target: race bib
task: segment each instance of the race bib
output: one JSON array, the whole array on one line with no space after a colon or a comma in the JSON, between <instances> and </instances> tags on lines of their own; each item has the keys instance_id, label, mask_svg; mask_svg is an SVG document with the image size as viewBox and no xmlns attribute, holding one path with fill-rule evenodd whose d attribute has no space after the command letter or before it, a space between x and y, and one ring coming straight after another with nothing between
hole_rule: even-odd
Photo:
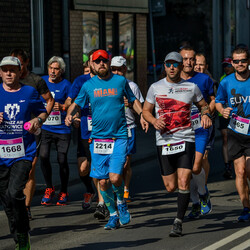
<instances>
[{"instance_id":1,"label":"race bib","mask_svg":"<svg viewBox=\"0 0 250 250\"><path fill-rule=\"evenodd\" d=\"M131 138L132 137L132 133L131 128L127 127L128 133L128 137Z\"/></svg>"},{"instance_id":2,"label":"race bib","mask_svg":"<svg viewBox=\"0 0 250 250\"><path fill-rule=\"evenodd\" d=\"M94 139L94 153L99 154L111 154L113 153L114 145L114 140L110 139Z\"/></svg>"},{"instance_id":3,"label":"race bib","mask_svg":"<svg viewBox=\"0 0 250 250\"><path fill-rule=\"evenodd\" d=\"M176 143L164 145L162 147L162 155L170 155L180 153L185 151L185 143L184 141L182 142Z\"/></svg>"},{"instance_id":4,"label":"race bib","mask_svg":"<svg viewBox=\"0 0 250 250\"><path fill-rule=\"evenodd\" d=\"M43 124L46 125L61 125L61 115L60 111L52 111L46 120Z\"/></svg>"},{"instance_id":5,"label":"race bib","mask_svg":"<svg viewBox=\"0 0 250 250\"><path fill-rule=\"evenodd\" d=\"M89 116L87 118L88 127L88 131L92 131L92 118L93 117Z\"/></svg>"},{"instance_id":6,"label":"race bib","mask_svg":"<svg viewBox=\"0 0 250 250\"><path fill-rule=\"evenodd\" d=\"M243 118L234 114L232 114L232 116L230 120L230 125L233 129L239 133L247 135L249 130L249 126L250 120L245 118Z\"/></svg>"},{"instance_id":7,"label":"race bib","mask_svg":"<svg viewBox=\"0 0 250 250\"><path fill-rule=\"evenodd\" d=\"M196 114L192 116L191 115L191 119L193 130L195 130L199 128L201 128L201 119L198 113Z\"/></svg>"},{"instance_id":8,"label":"race bib","mask_svg":"<svg viewBox=\"0 0 250 250\"><path fill-rule=\"evenodd\" d=\"M5 158L12 159L21 157L25 156L25 151L23 142L23 138L21 136L21 138L2 140L0 140L0 156L1 158Z\"/></svg>"}]
</instances>

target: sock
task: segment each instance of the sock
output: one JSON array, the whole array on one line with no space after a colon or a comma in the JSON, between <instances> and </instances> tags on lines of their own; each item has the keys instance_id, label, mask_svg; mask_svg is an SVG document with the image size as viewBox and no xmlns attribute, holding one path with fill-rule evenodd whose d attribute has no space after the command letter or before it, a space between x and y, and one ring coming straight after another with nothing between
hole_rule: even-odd
<instances>
[{"instance_id":1,"label":"sock","mask_svg":"<svg viewBox=\"0 0 250 250\"><path fill-rule=\"evenodd\" d=\"M206 193L205 186L205 178L206 178L204 169L202 168L201 172L199 172L201 173L197 175L193 175L193 179L195 182L198 189L199 196L200 195L204 195Z\"/></svg>"},{"instance_id":2,"label":"sock","mask_svg":"<svg viewBox=\"0 0 250 250\"><path fill-rule=\"evenodd\" d=\"M112 184L112 187L114 191L115 192L117 197L117 201L119 201L123 202L124 200L124 184L122 181L122 185L118 187L116 187L116 186Z\"/></svg>"},{"instance_id":3,"label":"sock","mask_svg":"<svg viewBox=\"0 0 250 250\"><path fill-rule=\"evenodd\" d=\"M80 176L80 178L86 187L86 192L89 193L94 194L95 192L92 186L92 179L89 175L89 174L85 176Z\"/></svg>"},{"instance_id":4,"label":"sock","mask_svg":"<svg viewBox=\"0 0 250 250\"><path fill-rule=\"evenodd\" d=\"M98 202L98 205L104 205L104 203L105 202L102 201Z\"/></svg>"},{"instance_id":5,"label":"sock","mask_svg":"<svg viewBox=\"0 0 250 250\"><path fill-rule=\"evenodd\" d=\"M179 189L177 201L178 208L177 209L177 218L181 220L183 220L184 217L190 200L190 191L188 190L181 190Z\"/></svg>"},{"instance_id":6,"label":"sock","mask_svg":"<svg viewBox=\"0 0 250 250\"><path fill-rule=\"evenodd\" d=\"M115 206L114 195L111 187L110 187L105 191L100 190L101 194L108 209L111 215L112 214L116 212Z\"/></svg>"},{"instance_id":7,"label":"sock","mask_svg":"<svg viewBox=\"0 0 250 250\"><path fill-rule=\"evenodd\" d=\"M190 182L190 197L193 204L196 204L200 202L199 198L198 187L197 187L195 182L193 178L192 178ZM194 175L193 173L192 176Z\"/></svg>"}]
</instances>

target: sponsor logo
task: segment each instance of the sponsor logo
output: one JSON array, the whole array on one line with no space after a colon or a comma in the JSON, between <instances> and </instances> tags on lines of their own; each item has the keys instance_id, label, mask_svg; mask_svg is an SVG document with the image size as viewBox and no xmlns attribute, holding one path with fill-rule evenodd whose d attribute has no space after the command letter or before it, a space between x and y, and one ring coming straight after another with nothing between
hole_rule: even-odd
<instances>
[{"instance_id":1,"label":"sponsor logo","mask_svg":"<svg viewBox=\"0 0 250 250\"><path fill-rule=\"evenodd\" d=\"M117 94L117 89L115 88L110 88L106 89L95 89L94 92L94 97L101 97L112 96L116 96Z\"/></svg>"},{"instance_id":2,"label":"sponsor logo","mask_svg":"<svg viewBox=\"0 0 250 250\"><path fill-rule=\"evenodd\" d=\"M25 100L21 100L18 102L22 103L26 101Z\"/></svg>"}]
</instances>

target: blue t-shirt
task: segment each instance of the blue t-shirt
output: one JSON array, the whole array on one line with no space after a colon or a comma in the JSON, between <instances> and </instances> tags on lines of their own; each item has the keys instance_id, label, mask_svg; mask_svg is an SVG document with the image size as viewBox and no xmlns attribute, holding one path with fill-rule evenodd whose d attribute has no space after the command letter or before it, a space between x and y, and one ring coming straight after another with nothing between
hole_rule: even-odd
<instances>
[{"instance_id":1,"label":"blue t-shirt","mask_svg":"<svg viewBox=\"0 0 250 250\"><path fill-rule=\"evenodd\" d=\"M111 74L110 78L106 80L99 79L98 76L95 76L89 80L83 85L77 98L74 102L81 107L84 107L89 101L91 105L92 115L92 130L91 137L96 139L101 138L116 138L127 139L127 125L125 116L124 95L130 103L136 99L131 90L129 86L125 77L117 75Z\"/></svg>"},{"instance_id":2,"label":"blue t-shirt","mask_svg":"<svg viewBox=\"0 0 250 250\"><path fill-rule=\"evenodd\" d=\"M71 133L71 128L65 125L65 123L66 111L56 111L52 110L49 117L47 118L46 122L42 125L42 129L52 132L60 134L67 134ZM46 81L46 82L49 89L55 101L61 104L64 104L66 99L67 99L71 84L68 80L64 79L61 82L57 83L53 83L49 82L49 75L41 77ZM46 101L41 96L42 102L43 100L44 105L46 105Z\"/></svg>"},{"instance_id":3,"label":"blue t-shirt","mask_svg":"<svg viewBox=\"0 0 250 250\"><path fill-rule=\"evenodd\" d=\"M220 83L215 101L215 103L227 104L227 105L233 109L231 113L235 114L244 118L250 119L250 78L249 78L245 81L238 81L235 76L235 73L233 73L224 78ZM228 127L234 131L237 132L229 124ZM250 131L248 131L248 135L250 135Z\"/></svg>"},{"instance_id":4,"label":"blue t-shirt","mask_svg":"<svg viewBox=\"0 0 250 250\"><path fill-rule=\"evenodd\" d=\"M0 165L4 165L10 167L16 162L20 160L25 160L32 161L35 156L36 152L36 144L34 135L23 129L24 123L32 119L32 115L38 115L46 111L46 110L40 98L39 94L33 87L25 85L21 85L21 89L15 92L11 92L5 91L2 84L0 84L0 112L3 112L3 121L0 125Z\"/></svg>"},{"instance_id":5,"label":"blue t-shirt","mask_svg":"<svg viewBox=\"0 0 250 250\"><path fill-rule=\"evenodd\" d=\"M88 103L82 108L81 109L81 121L80 125L81 133L81 138L83 139L87 139L90 137L91 133L92 132L88 130L88 120L87 122L88 116L91 116L91 112L89 103ZM81 88L85 82L91 78L90 75L90 74L86 75L82 75L76 78L73 83L69 92L68 97L72 98L70 99L75 99L79 93Z\"/></svg>"}]
</instances>

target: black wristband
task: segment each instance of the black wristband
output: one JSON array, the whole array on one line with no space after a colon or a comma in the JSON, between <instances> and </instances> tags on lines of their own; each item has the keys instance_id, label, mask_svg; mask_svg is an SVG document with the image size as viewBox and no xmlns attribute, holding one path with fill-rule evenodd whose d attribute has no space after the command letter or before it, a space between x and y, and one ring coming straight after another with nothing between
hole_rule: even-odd
<instances>
[{"instance_id":1,"label":"black wristband","mask_svg":"<svg viewBox=\"0 0 250 250\"><path fill-rule=\"evenodd\" d=\"M212 120L212 118L211 114L207 113L203 114L206 115Z\"/></svg>"},{"instance_id":2,"label":"black wristband","mask_svg":"<svg viewBox=\"0 0 250 250\"><path fill-rule=\"evenodd\" d=\"M139 115L141 118L142 113L141 111Z\"/></svg>"},{"instance_id":3,"label":"black wristband","mask_svg":"<svg viewBox=\"0 0 250 250\"><path fill-rule=\"evenodd\" d=\"M42 125L43 123L43 122L42 118L38 117L37 117L39 124Z\"/></svg>"}]
</instances>

